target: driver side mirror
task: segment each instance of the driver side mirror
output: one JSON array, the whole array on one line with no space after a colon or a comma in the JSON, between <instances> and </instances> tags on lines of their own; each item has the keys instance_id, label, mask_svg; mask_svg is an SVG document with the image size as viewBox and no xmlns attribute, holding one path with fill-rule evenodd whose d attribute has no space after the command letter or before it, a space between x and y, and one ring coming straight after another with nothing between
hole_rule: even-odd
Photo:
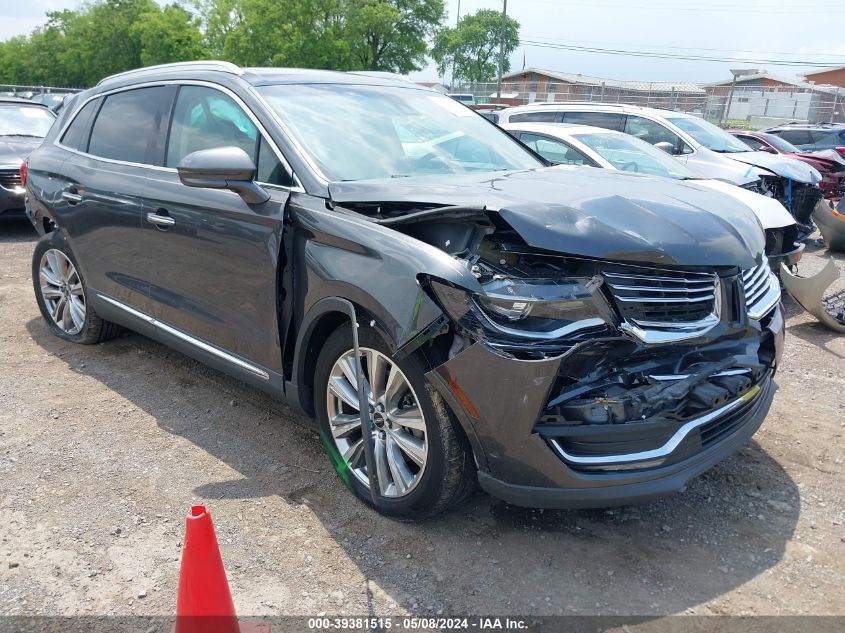
<instances>
[{"instance_id":1,"label":"driver side mirror","mask_svg":"<svg viewBox=\"0 0 845 633\"><path fill-rule=\"evenodd\" d=\"M247 204L259 204L269 200L270 195L254 182L256 168L252 160L243 149L236 147L221 147L193 152L184 157L176 167L182 184L191 187L218 189L227 189L237 192Z\"/></svg>"},{"instance_id":2,"label":"driver side mirror","mask_svg":"<svg viewBox=\"0 0 845 633\"><path fill-rule=\"evenodd\" d=\"M675 155L675 147L671 142L662 141L664 142L659 142L654 145L657 148L671 155Z\"/></svg>"}]
</instances>

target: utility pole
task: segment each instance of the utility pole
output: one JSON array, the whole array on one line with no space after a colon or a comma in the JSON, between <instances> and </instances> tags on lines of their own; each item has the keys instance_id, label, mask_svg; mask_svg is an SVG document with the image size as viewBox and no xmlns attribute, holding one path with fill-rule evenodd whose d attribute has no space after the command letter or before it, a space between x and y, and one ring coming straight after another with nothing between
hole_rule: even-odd
<instances>
[{"instance_id":1,"label":"utility pole","mask_svg":"<svg viewBox=\"0 0 845 633\"><path fill-rule=\"evenodd\" d=\"M452 74L450 86L453 93L455 90L454 84L455 82L455 74L456 62L453 57ZM459 24L460 20L461 6L461 0L458 0L457 10L456 29Z\"/></svg>"},{"instance_id":2,"label":"utility pole","mask_svg":"<svg viewBox=\"0 0 845 633\"><path fill-rule=\"evenodd\" d=\"M507 0L503 0L502 21L500 31L500 44L498 66L497 95L497 102L501 102L501 89L503 69L505 27L506 23L507 9Z\"/></svg>"},{"instance_id":3,"label":"utility pole","mask_svg":"<svg viewBox=\"0 0 845 633\"><path fill-rule=\"evenodd\" d=\"M737 77L744 73L740 70L735 70L731 69L730 71L733 77L732 82L723 115L721 119L721 123L724 123L728 120L733 99L734 95L734 91L736 86L737 81Z\"/></svg>"}]
</instances>

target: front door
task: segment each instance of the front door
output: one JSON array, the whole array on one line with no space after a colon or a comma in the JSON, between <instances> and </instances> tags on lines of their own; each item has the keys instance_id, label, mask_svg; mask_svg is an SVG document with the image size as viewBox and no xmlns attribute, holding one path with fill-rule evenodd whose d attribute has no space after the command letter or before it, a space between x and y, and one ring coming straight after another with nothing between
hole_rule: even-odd
<instances>
[{"instance_id":1,"label":"front door","mask_svg":"<svg viewBox=\"0 0 845 633\"><path fill-rule=\"evenodd\" d=\"M150 289L154 317L164 325L194 339L274 371L282 372L278 320L279 292L277 284L286 205L289 195L290 175L258 129L255 120L235 98L213 87L194 85L180 86L173 111L168 141L163 160L165 169L146 197L139 249L142 254L137 267ZM184 156L196 150L235 145L245 150L258 166L256 178L270 194L270 200L261 204L249 204L233 191L186 187L174 169Z\"/></svg>"}]
</instances>

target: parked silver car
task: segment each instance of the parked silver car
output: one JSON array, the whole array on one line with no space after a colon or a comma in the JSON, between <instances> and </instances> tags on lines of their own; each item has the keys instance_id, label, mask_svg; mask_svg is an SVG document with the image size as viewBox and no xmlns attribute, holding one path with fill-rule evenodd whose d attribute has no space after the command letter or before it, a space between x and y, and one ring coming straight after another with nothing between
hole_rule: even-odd
<instances>
[{"instance_id":1,"label":"parked silver car","mask_svg":"<svg viewBox=\"0 0 845 633\"><path fill-rule=\"evenodd\" d=\"M587 125L624 132L645 140L663 149L704 177L724 180L779 200L788 208L799 223L808 225L811 214L823 197L819 184L823 178L816 169L800 161L764 152L756 152L727 132L699 117L684 113L629 105L585 103L581 102L557 103L535 103L507 109L498 112L498 123L545 122Z\"/></svg>"}]
</instances>

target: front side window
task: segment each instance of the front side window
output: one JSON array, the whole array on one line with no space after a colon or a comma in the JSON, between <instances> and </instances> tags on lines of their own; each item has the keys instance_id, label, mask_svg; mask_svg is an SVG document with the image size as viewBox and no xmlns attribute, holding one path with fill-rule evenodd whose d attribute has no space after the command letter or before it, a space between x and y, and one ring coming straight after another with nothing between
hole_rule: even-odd
<instances>
[{"instance_id":1,"label":"front side window","mask_svg":"<svg viewBox=\"0 0 845 633\"><path fill-rule=\"evenodd\" d=\"M242 148L255 162L258 134L258 130L243 110L228 96L217 90L202 86L182 86L178 95L171 125L165 166L176 167L183 158L189 154L201 150L232 146Z\"/></svg>"},{"instance_id":2,"label":"front side window","mask_svg":"<svg viewBox=\"0 0 845 633\"><path fill-rule=\"evenodd\" d=\"M56 117L45 107L14 103L0 103L0 136L10 136L44 138Z\"/></svg>"},{"instance_id":3,"label":"front side window","mask_svg":"<svg viewBox=\"0 0 845 633\"><path fill-rule=\"evenodd\" d=\"M542 135L530 133L521 133L520 140L544 158L550 162L557 165L561 164L572 165L587 165L594 166L594 162L582 153L574 148L559 140L550 138Z\"/></svg>"},{"instance_id":4,"label":"front side window","mask_svg":"<svg viewBox=\"0 0 845 633\"><path fill-rule=\"evenodd\" d=\"M617 113L603 112L564 112L563 123L598 127L616 131L621 131L622 123L622 115Z\"/></svg>"},{"instance_id":5,"label":"front side window","mask_svg":"<svg viewBox=\"0 0 845 633\"><path fill-rule=\"evenodd\" d=\"M162 86L135 89L108 95L95 120L89 144L88 153L103 158L141 164L152 164L152 154L154 150L163 113L165 98L169 88Z\"/></svg>"},{"instance_id":6,"label":"front side window","mask_svg":"<svg viewBox=\"0 0 845 633\"><path fill-rule=\"evenodd\" d=\"M678 148L682 147L683 143L678 135L659 123L639 116L628 115L624 127L624 132L651 144L654 145L661 142L670 143L674 149L675 153L680 153Z\"/></svg>"},{"instance_id":7,"label":"front side window","mask_svg":"<svg viewBox=\"0 0 845 633\"><path fill-rule=\"evenodd\" d=\"M756 138L748 136L742 135L737 135L737 138L747 145L748 145L750 149L757 151L767 151L768 145L760 140Z\"/></svg>"},{"instance_id":8,"label":"front side window","mask_svg":"<svg viewBox=\"0 0 845 633\"><path fill-rule=\"evenodd\" d=\"M759 133L766 143L778 149L782 152L791 153L799 153L801 150L786 140L774 134L764 133ZM747 137L743 137L744 142Z\"/></svg>"},{"instance_id":9,"label":"front side window","mask_svg":"<svg viewBox=\"0 0 845 633\"><path fill-rule=\"evenodd\" d=\"M690 117L667 117L666 120L690 135L703 146L713 151L721 153L735 153L752 151L749 147L724 130L702 119Z\"/></svg>"},{"instance_id":10,"label":"front side window","mask_svg":"<svg viewBox=\"0 0 845 633\"><path fill-rule=\"evenodd\" d=\"M342 84L295 84L262 86L258 90L327 179L334 181L375 179L477 172L491 172L542 167L543 163L504 131L491 125L476 113L446 96L412 88Z\"/></svg>"},{"instance_id":11,"label":"front side window","mask_svg":"<svg viewBox=\"0 0 845 633\"><path fill-rule=\"evenodd\" d=\"M624 134L598 133L588 134L577 134L573 137L594 151L613 165L616 169L620 170L678 179L687 179L696 178L695 174L680 162L649 143Z\"/></svg>"},{"instance_id":12,"label":"front side window","mask_svg":"<svg viewBox=\"0 0 845 633\"><path fill-rule=\"evenodd\" d=\"M270 147L248 115L232 98L218 90L203 86L186 85L180 88L173 114L169 136L165 165L169 167L176 167L186 155L197 151L222 147L239 147L250 156L257 168L256 180L263 183L291 186L291 176Z\"/></svg>"}]
</instances>

